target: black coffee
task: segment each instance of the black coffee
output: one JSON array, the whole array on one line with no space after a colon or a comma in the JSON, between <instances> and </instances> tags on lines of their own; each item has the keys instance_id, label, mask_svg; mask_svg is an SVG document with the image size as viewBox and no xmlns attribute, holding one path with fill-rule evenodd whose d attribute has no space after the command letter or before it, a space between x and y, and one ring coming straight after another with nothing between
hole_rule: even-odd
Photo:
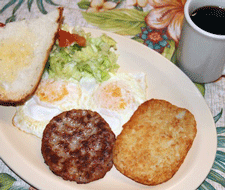
<instances>
[{"instance_id":1,"label":"black coffee","mask_svg":"<svg viewBox=\"0 0 225 190\"><path fill-rule=\"evenodd\" d=\"M197 26L206 31L214 34L225 35L225 9L219 7L213 6L205 6L195 10L191 15L191 18L192 20Z\"/></svg>"}]
</instances>

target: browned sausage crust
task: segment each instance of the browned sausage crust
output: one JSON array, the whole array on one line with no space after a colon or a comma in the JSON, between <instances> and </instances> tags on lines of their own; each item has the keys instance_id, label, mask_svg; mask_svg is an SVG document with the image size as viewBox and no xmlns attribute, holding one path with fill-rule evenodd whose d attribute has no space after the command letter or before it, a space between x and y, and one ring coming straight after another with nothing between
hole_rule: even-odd
<instances>
[{"instance_id":1,"label":"browned sausage crust","mask_svg":"<svg viewBox=\"0 0 225 190\"><path fill-rule=\"evenodd\" d=\"M87 183L104 177L105 175L113 166L112 155L113 146L115 141L115 136L108 124L98 113L88 110L73 110L62 113L52 119L46 127L43 133L41 150L46 164L47 164L52 172L66 180L75 181L78 183Z\"/></svg>"}]
</instances>

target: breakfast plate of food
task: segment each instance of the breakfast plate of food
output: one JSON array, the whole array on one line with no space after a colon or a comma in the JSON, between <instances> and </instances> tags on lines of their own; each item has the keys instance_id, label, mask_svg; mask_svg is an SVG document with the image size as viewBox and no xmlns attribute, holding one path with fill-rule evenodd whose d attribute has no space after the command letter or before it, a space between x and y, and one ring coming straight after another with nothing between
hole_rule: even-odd
<instances>
[{"instance_id":1,"label":"breakfast plate of food","mask_svg":"<svg viewBox=\"0 0 225 190\"><path fill-rule=\"evenodd\" d=\"M0 29L2 34L0 50L4 50L4 56L0 57L1 68L0 83L0 156L12 170L37 189L99 189L135 189L196 189L203 182L211 168L216 154L217 142L216 128L210 111L203 97L191 80L171 62L156 52L135 41L116 34L95 29L70 26L62 21L63 8L59 8L53 12L31 21L24 20L8 24ZM21 32L10 32L15 25ZM35 27L41 25L46 27ZM12 52L6 49L11 48Z\"/></svg>"}]
</instances>

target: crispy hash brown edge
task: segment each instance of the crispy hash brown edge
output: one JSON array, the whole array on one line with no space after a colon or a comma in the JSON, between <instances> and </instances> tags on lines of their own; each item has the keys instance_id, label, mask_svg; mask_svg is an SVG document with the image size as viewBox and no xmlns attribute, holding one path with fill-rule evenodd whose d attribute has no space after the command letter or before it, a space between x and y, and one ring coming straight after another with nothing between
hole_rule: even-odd
<instances>
[{"instance_id":1,"label":"crispy hash brown edge","mask_svg":"<svg viewBox=\"0 0 225 190\"><path fill-rule=\"evenodd\" d=\"M118 135L114 146L113 153L113 157L114 165L119 172L131 179L137 182L142 184L151 186L152 185L157 185L165 182L172 178L178 170L184 161L186 157L188 152L192 146L192 145L197 133L196 121L193 114L187 109L178 107L165 100L152 99L145 102L139 106L130 119L126 124L124 124L122 132ZM135 127L141 125L140 123L142 118L140 117L144 114L150 109L157 109L162 106L167 107L168 111L171 110L185 111L189 118L190 118L189 123L190 121L191 130L193 133L190 139L186 143L188 144L184 150L183 149L184 154L180 157L180 161L176 166L172 166L172 170L167 168L162 172L154 171L154 179L151 179L152 176L145 175L140 175L136 173L134 174L135 169L138 169L135 163L138 159L137 155L133 154L136 151L142 151L140 147L136 147L133 149L129 149L131 143L138 138L130 140L132 134L131 130L139 130ZM145 161L149 159L145 157L143 160L147 167L147 162ZM144 158L144 151L142 155ZM146 171L150 169L146 168Z\"/></svg>"}]
</instances>

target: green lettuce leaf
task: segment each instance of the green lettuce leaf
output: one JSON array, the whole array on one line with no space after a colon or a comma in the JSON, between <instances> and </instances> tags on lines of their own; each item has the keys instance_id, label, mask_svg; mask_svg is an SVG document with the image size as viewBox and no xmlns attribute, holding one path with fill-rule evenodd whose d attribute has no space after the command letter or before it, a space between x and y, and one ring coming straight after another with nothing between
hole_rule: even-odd
<instances>
[{"instance_id":1,"label":"green lettuce leaf","mask_svg":"<svg viewBox=\"0 0 225 190\"><path fill-rule=\"evenodd\" d=\"M46 66L46 70L48 71L50 77L55 78L72 79L79 80L83 77L95 77L96 81L101 82L106 80L110 78L110 73L114 73L118 70L119 66L117 62L118 57L114 50L116 49L116 42L111 38L105 34L101 35L102 36L96 38L92 38L89 34L85 34L87 46L81 47L76 43L68 47L59 47L56 42L51 53L50 54L48 62Z\"/></svg>"}]
</instances>

